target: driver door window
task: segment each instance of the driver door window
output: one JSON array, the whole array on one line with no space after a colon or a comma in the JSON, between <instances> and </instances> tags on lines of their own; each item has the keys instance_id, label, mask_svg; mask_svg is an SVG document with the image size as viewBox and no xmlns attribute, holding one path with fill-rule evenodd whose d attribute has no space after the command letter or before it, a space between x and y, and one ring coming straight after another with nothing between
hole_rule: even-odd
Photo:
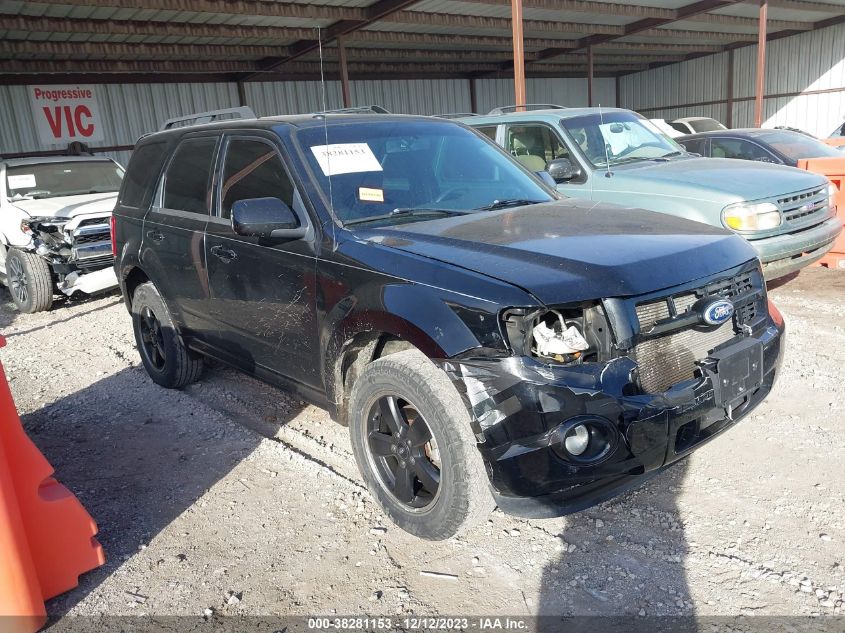
<instances>
[{"instance_id":1,"label":"driver door window","mask_svg":"<svg viewBox=\"0 0 845 633\"><path fill-rule=\"evenodd\" d=\"M558 137L549 127L541 125L525 125L523 126L508 126L506 138L506 149L521 163L532 172L543 171L551 160L562 158L572 160L568 149L563 145Z\"/></svg>"},{"instance_id":2,"label":"driver door window","mask_svg":"<svg viewBox=\"0 0 845 633\"><path fill-rule=\"evenodd\" d=\"M716 157L758 161L776 163L780 162L769 152L754 143L741 139L713 138L711 141L711 156Z\"/></svg>"}]
</instances>

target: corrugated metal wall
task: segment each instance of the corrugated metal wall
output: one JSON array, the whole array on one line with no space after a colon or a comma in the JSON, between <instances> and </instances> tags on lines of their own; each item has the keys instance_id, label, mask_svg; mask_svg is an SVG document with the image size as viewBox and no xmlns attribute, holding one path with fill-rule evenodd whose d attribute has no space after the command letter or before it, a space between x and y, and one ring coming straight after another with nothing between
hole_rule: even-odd
<instances>
[{"instance_id":1,"label":"corrugated metal wall","mask_svg":"<svg viewBox=\"0 0 845 633\"><path fill-rule=\"evenodd\" d=\"M182 84L128 84L98 85L96 89L101 113L104 118L105 140L100 143L91 143L91 147L133 144L140 135L156 130L165 119L194 112L239 106L236 83L187 83ZM471 111L470 84L467 79L437 80L375 80L351 82L352 100L355 105L382 105L392 112L424 115ZM323 109L323 91L319 82L266 82L244 84L246 102L260 116L311 112ZM0 86L0 153L62 149L54 145L43 146L38 142L25 86ZM528 101L534 103L553 103L572 106L587 105L586 79L529 79L527 85ZM514 103L513 80L479 79L476 83L478 112L485 113L494 107ZM609 107L616 104L614 79L601 78L595 81L596 101ZM325 90L327 109L341 108L342 101L339 81L327 81ZM130 153L120 152L111 156L125 164Z\"/></svg>"},{"instance_id":2,"label":"corrugated metal wall","mask_svg":"<svg viewBox=\"0 0 845 633\"><path fill-rule=\"evenodd\" d=\"M840 89L832 92L779 97L775 96L764 98L763 126L788 125L825 137L845 118L845 24L842 24L773 41L768 44L765 94L772 95ZM634 110L656 108L642 113L650 118L672 119L685 116L708 116L727 122L727 94L728 54L722 53L623 77L620 81L620 105ZM734 91L733 127L753 126L754 104L753 100L756 72L757 46L750 46L734 51ZM680 108L672 106L719 100L723 103L707 105L690 105Z\"/></svg>"}]
</instances>

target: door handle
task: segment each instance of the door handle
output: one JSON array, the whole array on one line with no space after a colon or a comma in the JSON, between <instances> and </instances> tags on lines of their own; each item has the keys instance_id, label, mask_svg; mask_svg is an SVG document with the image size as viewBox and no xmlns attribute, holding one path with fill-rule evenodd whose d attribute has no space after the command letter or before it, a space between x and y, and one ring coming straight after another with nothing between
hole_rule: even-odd
<instances>
[{"instance_id":1,"label":"door handle","mask_svg":"<svg viewBox=\"0 0 845 633\"><path fill-rule=\"evenodd\" d=\"M210 249L211 253L225 263L227 263L237 258L237 255L234 251L227 249L220 245L216 245Z\"/></svg>"},{"instance_id":2,"label":"door handle","mask_svg":"<svg viewBox=\"0 0 845 633\"><path fill-rule=\"evenodd\" d=\"M155 230L147 231L147 237L154 242L159 243L164 240L164 234L159 231Z\"/></svg>"}]
</instances>

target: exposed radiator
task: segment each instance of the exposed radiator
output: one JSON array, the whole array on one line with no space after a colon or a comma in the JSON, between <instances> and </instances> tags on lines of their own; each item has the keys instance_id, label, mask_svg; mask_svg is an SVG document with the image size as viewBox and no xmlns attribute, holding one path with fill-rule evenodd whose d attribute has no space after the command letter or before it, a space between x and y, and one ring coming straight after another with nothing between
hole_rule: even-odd
<instances>
[{"instance_id":1,"label":"exposed radiator","mask_svg":"<svg viewBox=\"0 0 845 633\"><path fill-rule=\"evenodd\" d=\"M732 323L728 322L714 330L707 332L690 329L683 330L657 338L644 341L637 345L633 352L633 359L639 364L640 381L644 391L651 393L661 393L674 384L695 377L696 366L694 362L705 359L714 348L728 341L736 335Z\"/></svg>"}]
</instances>

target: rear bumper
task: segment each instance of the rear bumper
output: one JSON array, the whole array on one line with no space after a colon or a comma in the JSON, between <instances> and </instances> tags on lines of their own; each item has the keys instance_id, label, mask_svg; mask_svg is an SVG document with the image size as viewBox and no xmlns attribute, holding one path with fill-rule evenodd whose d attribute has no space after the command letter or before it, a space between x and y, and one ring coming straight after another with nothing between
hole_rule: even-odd
<instances>
[{"instance_id":1,"label":"rear bumper","mask_svg":"<svg viewBox=\"0 0 845 633\"><path fill-rule=\"evenodd\" d=\"M842 220L835 216L816 226L798 233L787 234L756 240L750 240L762 262L764 275L767 280L775 279L794 272L819 260L832 248L834 242L843 230Z\"/></svg>"},{"instance_id":2,"label":"rear bumper","mask_svg":"<svg viewBox=\"0 0 845 633\"><path fill-rule=\"evenodd\" d=\"M718 405L710 378L699 378L681 383L662 394L624 395L635 362L622 357L606 363L568 367L550 367L522 357L451 360L441 363L469 404L480 450L486 464L494 496L503 512L533 518L560 516L584 509L643 483L731 427L748 414L768 395L778 374L784 330L772 321L755 337L763 346L763 382L729 411ZM618 432L618 442L611 455L596 465L578 465L561 457L551 446L555 430L575 416L599 416L611 422Z\"/></svg>"}]
</instances>

